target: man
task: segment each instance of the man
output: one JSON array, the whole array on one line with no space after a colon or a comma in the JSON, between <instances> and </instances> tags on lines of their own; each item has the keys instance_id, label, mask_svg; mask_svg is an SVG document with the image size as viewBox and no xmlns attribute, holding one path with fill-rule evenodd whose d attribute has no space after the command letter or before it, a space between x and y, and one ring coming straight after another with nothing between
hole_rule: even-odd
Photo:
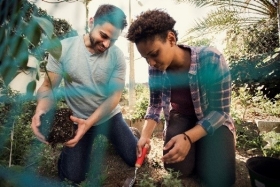
<instances>
[{"instance_id":1,"label":"man","mask_svg":"<svg viewBox=\"0 0 280 187\"><path fill-rule=\"evenodd\" d=\"M48 112L53 106L55 99L53 95L53 89L57 88L64 77L69 77L64 79L65 85L65 98L68 106L73 112L73 116L69 117L77 126L76 134L74 138L65 143L59 159L58 168L59 176L62 180L66 179L78 184L84 180L88 171L92 144L95 138L98 134L102 134L106 136L114 146L117 152L128 165L134 166L136 159L136 153L137 139L133 134L124 120L118 103L121 97L125 82L126 66L124 56L121 50L114 44L123 29L127 26L126 17L123 11L117 7L105 4L99 7L95 14L92 27L89 33L82 36L72 37L62 41L62 51L61 56L58 61L49 55L47 67L48 74L38 92L38 103L35 114L33 117L31 126L34 133L40 141L47 143L44 136L39 131L40 123L40 116ZM98 159L92 167L96 166L95 170L99 170L97 163L101 163ZM92 154L100 159L103 157L94 153Z\"/></svg>"}]
</instances>

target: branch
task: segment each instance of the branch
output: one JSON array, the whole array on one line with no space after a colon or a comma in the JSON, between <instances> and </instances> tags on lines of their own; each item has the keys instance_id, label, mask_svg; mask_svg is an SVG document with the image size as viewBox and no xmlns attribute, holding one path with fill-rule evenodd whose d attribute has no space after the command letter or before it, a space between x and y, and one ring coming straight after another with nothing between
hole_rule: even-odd
<instances>
[{"instance_id":1,"label":"branch","mask_svg":"<svg viewBox=\"0 0 280 187\"><path fill-rule=\"evenodd\" d=\"M66 2L71 3L79 1L80 2L84 2L84 0L58 0L54 1L42 0L43 2L50 3L59 3Z\"/></svg>"}]
</instances>

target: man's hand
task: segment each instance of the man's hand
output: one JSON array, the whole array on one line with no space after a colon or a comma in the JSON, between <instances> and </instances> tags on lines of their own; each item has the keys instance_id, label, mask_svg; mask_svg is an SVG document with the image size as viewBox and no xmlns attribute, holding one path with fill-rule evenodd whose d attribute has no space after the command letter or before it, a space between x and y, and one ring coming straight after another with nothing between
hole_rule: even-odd
<instances>
[{"instance_id":1,"label":"man's hand","mask_svg":"<svg viewBox=\"0 0 280 187\"><path fill-rule=\"evenodd\" d=\"M48 143L45 138L41 133L39 129L40 125L41 125L41 121L40 119L41 115L45 114L45 112L43 111L37 111L33 117L32 118L31 129L32 127L33 132L39 141L43 142L44 143L48 144Z\"/></svg>"},{"instance_id":2,"label":"man's hand","mask_svg":"<svg viewBox=\"0 0 280 187\"><path fill-rule=\"evenodd\" d=\"M173 163L179 162L185 159L185 158L189 151L191 147L191 146L190 142L185 140L183 134L181 134L174 136L164 147L164 151L169 151L162 157L162 161L168 164Z\"/></svg>"},{"instance_id":3,"label":"man's hand","mask_svg":"<svg viewBox=\"0 0 280 187\"><path fill-rule=\"evenodd\" d=\"M84 135L90 127L88 127L87 123L86 125L86 120L72 116L70 116L70 118L73 122L77 124L78 128L77 128L75 137L74 138L70 140L63 144L66 146L70 147L74 147L78 142Z\"/></svg>"}]
</instances>

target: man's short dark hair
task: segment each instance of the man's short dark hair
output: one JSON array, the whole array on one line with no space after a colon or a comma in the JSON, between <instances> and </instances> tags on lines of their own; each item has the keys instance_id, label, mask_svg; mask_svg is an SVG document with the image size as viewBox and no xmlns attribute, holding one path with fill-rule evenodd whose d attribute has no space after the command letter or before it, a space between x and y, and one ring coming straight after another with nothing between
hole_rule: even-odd
<instances>
[{"instance_id":1,"label":"man's short dark hair","mask_svg":"<svg viewBox=\"0 0 280 187\"><path fill-rule=\"evenodd\" d=\"M104 5L99 6L94 16L94 26L99 24L100 25L104 24L104 23L108 22L115 26L117 28L123 30L127 25L126 16L123 11L119 8L113 5L108 4L104 4Z\"/></svg>"}]
</instances>

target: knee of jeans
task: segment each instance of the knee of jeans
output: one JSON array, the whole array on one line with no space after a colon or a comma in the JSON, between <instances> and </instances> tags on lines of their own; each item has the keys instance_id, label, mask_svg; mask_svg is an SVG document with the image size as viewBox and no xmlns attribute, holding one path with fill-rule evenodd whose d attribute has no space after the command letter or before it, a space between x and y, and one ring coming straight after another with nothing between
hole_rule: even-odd
<instances>
[{"instance_id":1,"label":"knee of jeans","mask_svg":"<svg viewBox=\"0 0 280 187\"><path fill-rule=\"evenodd\" d=\"M136 162L136 157L134 158L126 159L126 161L125 161L127 165L131 166L129 167L134 167Z\"/></svg>"},{"instance_id":2,"label":"knee of jeans","mask_svg":"<svg viewBox=\"0 0 280 187\"><path fill-rule=\"evenodd\" d=\"M59 178L63 181L68 180L74 183L79 184L83 181L85 180L86 176L86 174L82 172L78 172L77 173L76 168L72 168L71 170L65 171L65 169L63 169L63 167L60 162L61 162L59 158L58 167L58 172Z\"/></svg>"},{"instance_id":3,"label":"knee of jeans","mask_svg":"<svg viewBox=\"0 0 280 187\"><path fill-rule=\"evenodd\" d=\"M134 167L136 162L137 157L136 154L136 150L132 150L128 152L119 152L120 157L121 157L126 164L131 167Z\"/></svg>"}]
</instances>

